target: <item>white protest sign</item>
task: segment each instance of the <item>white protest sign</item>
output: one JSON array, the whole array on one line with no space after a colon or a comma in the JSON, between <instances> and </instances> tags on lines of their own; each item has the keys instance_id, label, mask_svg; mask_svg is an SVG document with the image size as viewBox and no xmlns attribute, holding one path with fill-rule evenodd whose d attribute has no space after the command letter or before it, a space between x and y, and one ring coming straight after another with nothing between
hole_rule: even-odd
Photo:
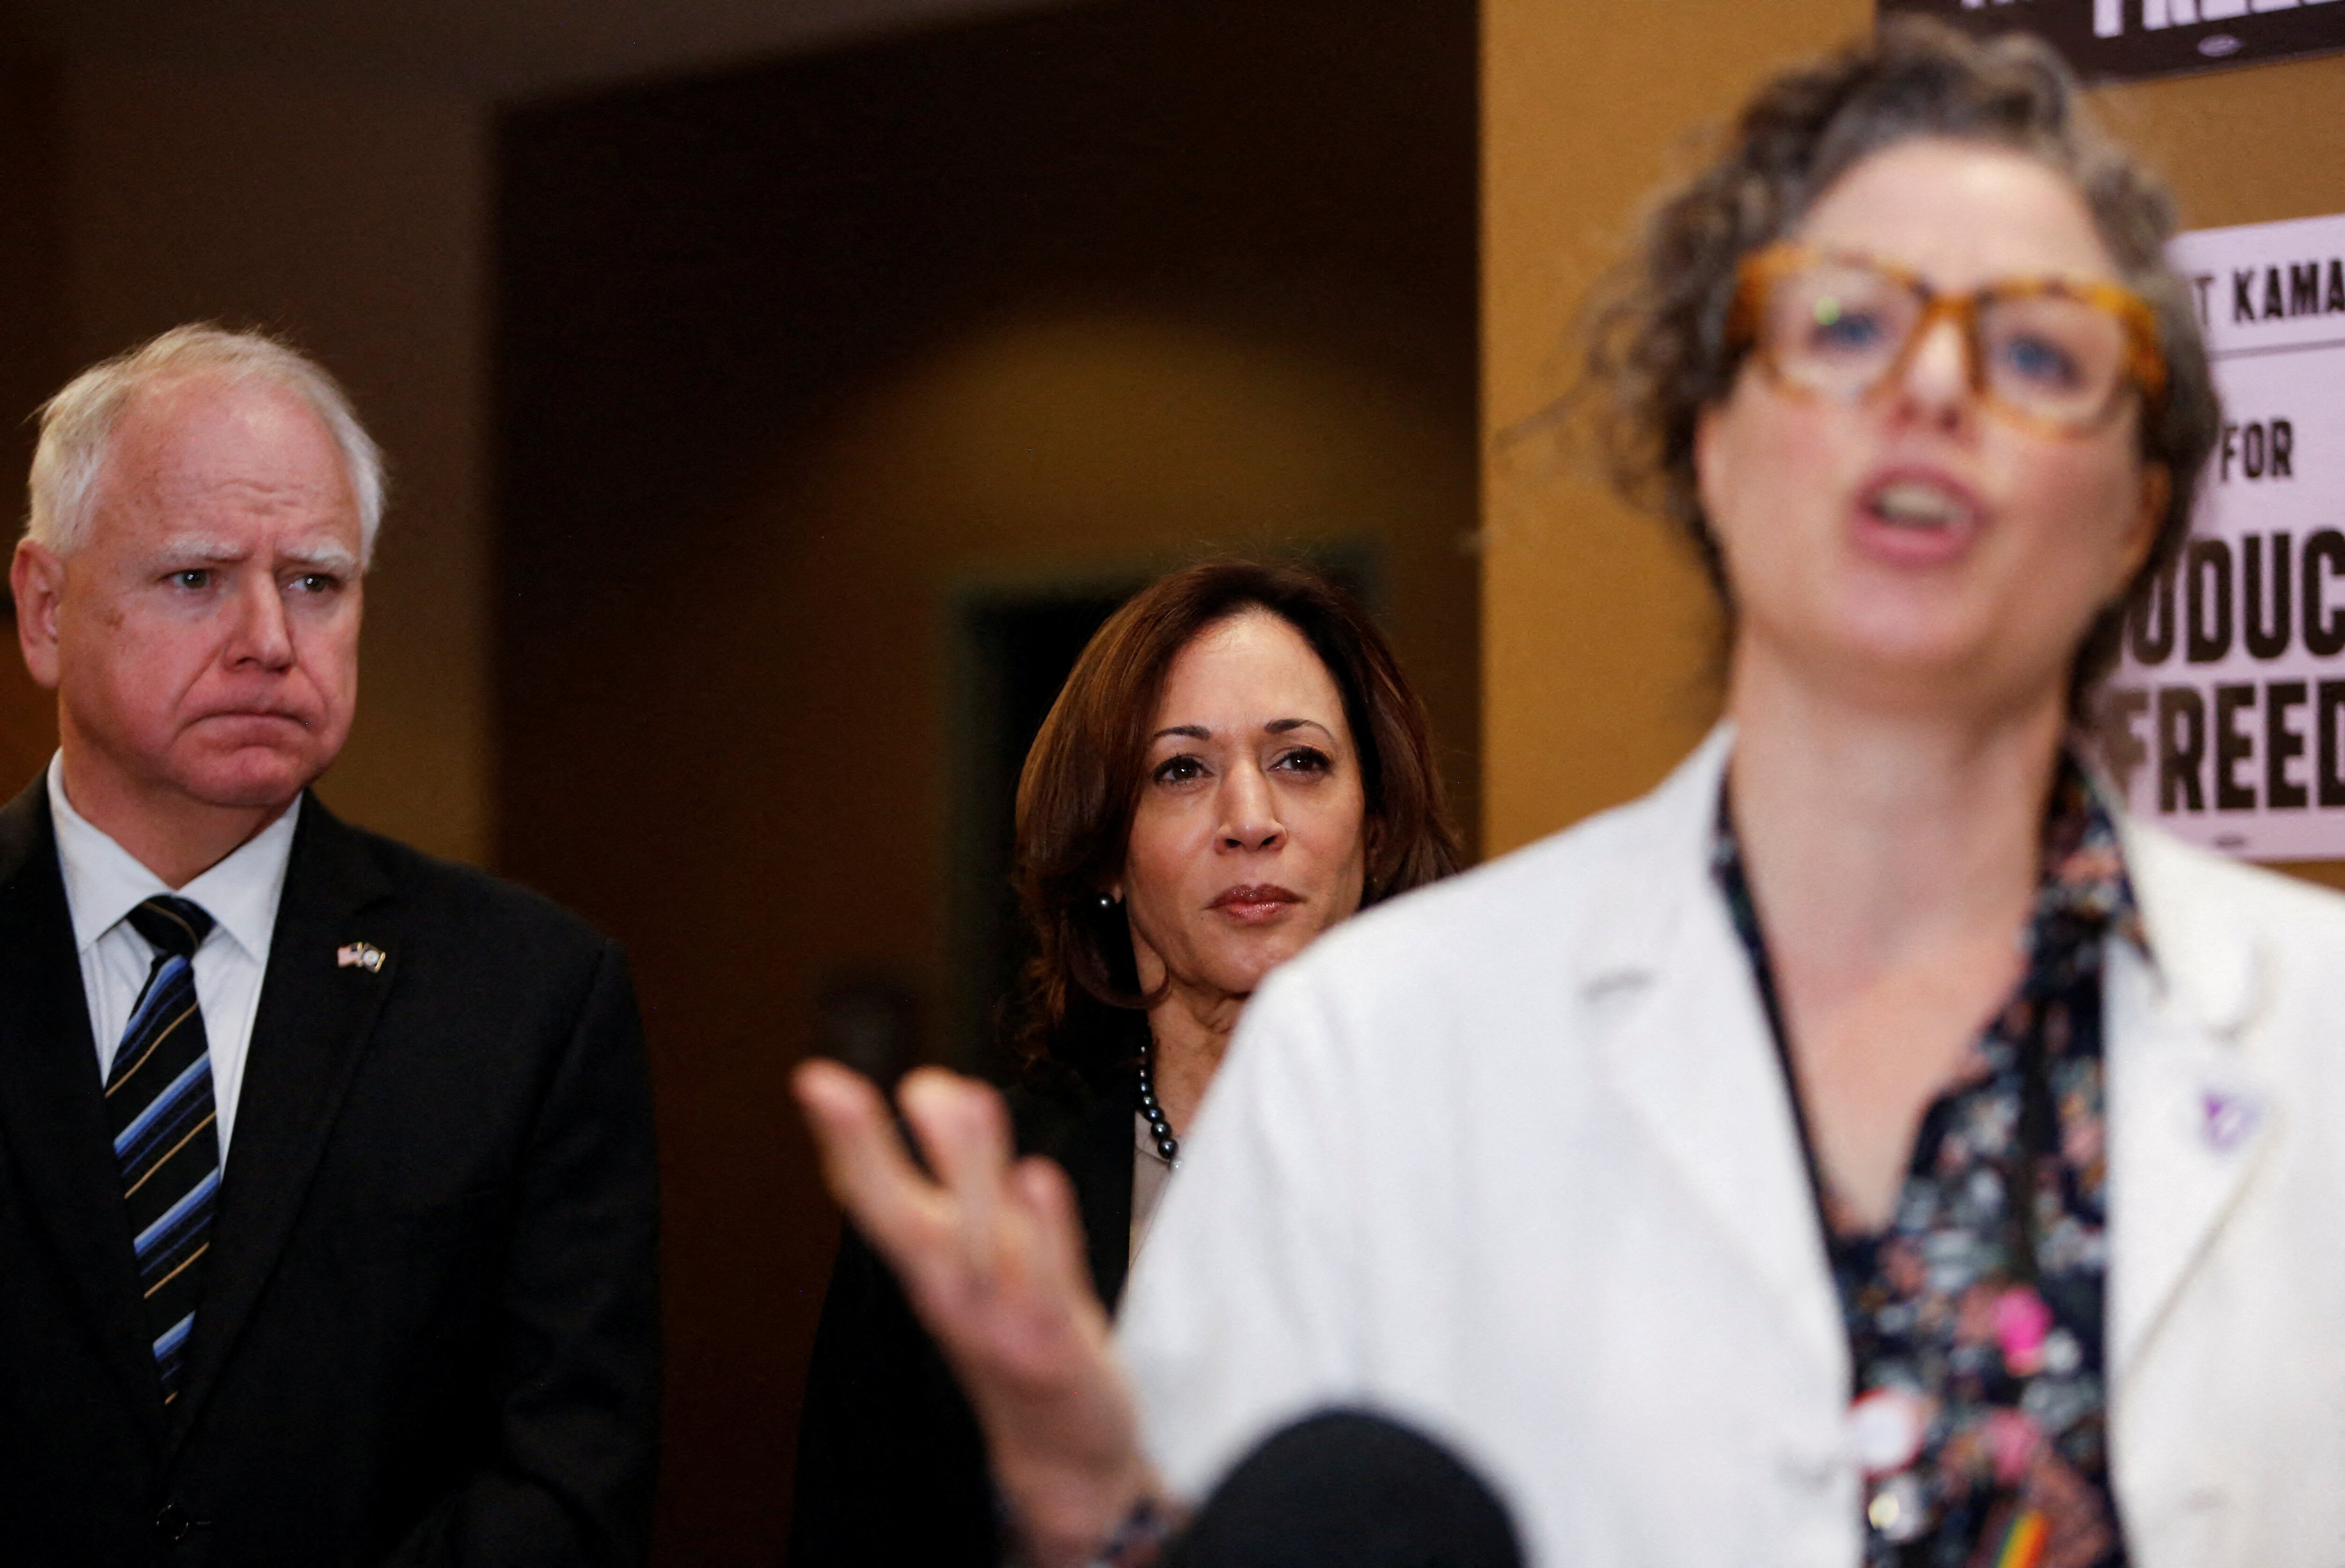
<instances>
[{"instance_id":1,"label":"white protest sign","mask_svg":"<svg viewBox=\"0 0 2345 1568\"><path fill-rule=\"evenodd\" d=\"M2111 681L2103 712L2104 752L2136 814L2209 847L2256 859L2345 858L2345 215L2200 231L2177 237L2169 254L2194 288L2224 410L2221 438L2208 468L2186 555L2128 625L2123 662Z\"/></svg>"}]
</instances>

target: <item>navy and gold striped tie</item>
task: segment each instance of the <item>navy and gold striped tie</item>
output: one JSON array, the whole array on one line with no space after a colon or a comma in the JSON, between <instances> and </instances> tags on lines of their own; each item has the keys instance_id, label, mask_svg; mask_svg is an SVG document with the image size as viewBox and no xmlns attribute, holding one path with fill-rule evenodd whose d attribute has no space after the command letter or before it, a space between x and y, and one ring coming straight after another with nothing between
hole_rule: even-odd
<instances>
[{"instance_id":1,"label":"navy and gold striped tie","mask_svg":"<svg viewBox=\"0 0 2345 1568\"><path fill-rule=\"evenodd\" d=\"M200 906L184 899L161 895L141 903L127 918L157 952L105 1086L116 1158L123 1179L153 1348L167 1404L178 1391L220 1173L215 1104L206 1034L196 991L192 956L215 922Z\"/></svg>"}]
</instances>

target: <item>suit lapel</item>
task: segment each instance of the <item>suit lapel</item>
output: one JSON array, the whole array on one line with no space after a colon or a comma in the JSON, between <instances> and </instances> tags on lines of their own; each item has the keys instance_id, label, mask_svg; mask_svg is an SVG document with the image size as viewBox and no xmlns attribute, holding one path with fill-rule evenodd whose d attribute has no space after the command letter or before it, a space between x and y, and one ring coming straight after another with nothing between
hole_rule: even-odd
<instances>
[{"instance_id":1,"label":"suit lapel","mask_svg":"<svg viewBox=\"0 0 2345 1568\"><path fill-rule=\"evenodd\" d=\"M44 775L0 812L0 1133L29 1202L84 1301L86 1316L126 1392L159 1442L165 1423L118 1169L116 1166Z\"/></svg>"},{"instance_id":2,"label":"suit lapel","mask_svg":"<svg viewBox=\"0 0 2345 1568\"><path fill-rule=\"evenodd\" d=\"M271 945L196 1320L184 1392L177 1402L175 1431L185 1433L214 1386L287 1241L349 1084L398 974L402 930L389 881L357 834L333 817L311 795L302 805ZM363 943L384 956L374 964L340 961L340 949Z\"/></svg>"},{"instance_id":3,"label":"suit lapel","mask_svg":"<svg viewBox=\"0 0 2345 1568\"><path fill-rule=\"evenodd\" d=\"M2192 867L2164 840L2144 833L2127 837L2127 864L2150 939L2155 968L2130 947L2113 948L2107 983L2112 1265L2108 1329L2110 1363L2119 1387L2136 1364L2279 1135L2283 1109L2275 1088L2241 1037L2270 989L2269 957L2259 937L2188 885Z\"/></svg>"},{"instance_id":4,"label":"suit lapel","mask_svg":"<svg viewBox=\"0 0 2345 1568\"><path fill-rule=\"evenodd\" d=\"M1087 1257L1094 1286L1112 1317L1117 1308L1130 1264L1133 1199L1135 1081L1119 1075L1109 1090L1095 1097L1069 1131L1063 1146L1057 1153L1073 1185L1085 1234Z\"/></svg>"},{"instance_id":5,"label":"suit lapel","mask_svg":"<svg viewBox=\"0 0 2345 1568\"><path fill-rule=\"evenodd\" d=\"M1580 958L1581 991L1612 1017L1603 1043L1611 1077L1651 1142L1758 1280L1802 1347L1845 1381L1847 1345L1792 1106L1751 966L1708 874L1707 844L1725 760L1728 733L1723 725L1648 804L1648 845L1615 862L1621 885L1593 902L1615 915Z\"/></svg>"}]
</instances>

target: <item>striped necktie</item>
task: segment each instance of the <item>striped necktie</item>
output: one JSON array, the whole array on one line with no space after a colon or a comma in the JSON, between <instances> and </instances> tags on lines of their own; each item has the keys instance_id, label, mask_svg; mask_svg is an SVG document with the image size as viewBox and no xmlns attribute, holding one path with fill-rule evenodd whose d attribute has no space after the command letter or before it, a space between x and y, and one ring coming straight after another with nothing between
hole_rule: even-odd
<instances>
[{"instance_id":1,"label":"striped necktie","mask_svg":"<svg viewBox=\"0 0 2345 1568\"><path fill-rule=\"evenodd\" d=\"M154 1353L167 1404L176 1396L182 1374L220 1172L214 1097L206 1032L198 1001L192 957L215 921L196 904L160 895L139 905L127 918L155 950L153 964L113 1061L105 1090L117 1164L122 1176Z\"/></svg>"}]
</instances>

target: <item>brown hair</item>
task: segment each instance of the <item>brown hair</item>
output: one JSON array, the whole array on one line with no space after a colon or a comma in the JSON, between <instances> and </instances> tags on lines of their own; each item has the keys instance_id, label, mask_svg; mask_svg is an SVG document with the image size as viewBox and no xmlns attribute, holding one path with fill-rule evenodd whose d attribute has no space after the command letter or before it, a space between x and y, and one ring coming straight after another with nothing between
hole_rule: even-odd
<instances>
[{"instance_id":1,"label":"brown hair","mask_svg":"<svg viewBox=\"0 0 2345 1568\"><path fill-rule=\"evenodd\" d=\"M1137 1047L1137 1014L1152 999L1140 995L1123 913L1100 907L1101 891L1124 870L1152 723L1169 670L1179 653L1206 630L1248 611L1261 610L1284 620L1310 643L1339 690L1360 762L1366 810L1364 906L1453 873L1462 860L1424 709L1376 624L1356 602L1307 570L1242 561L1214 561L1173 572L1139 592L1110 616L1081 653L1030 750L1017 790L1014 882L1035 947L1024 967L1015 1045L1031 1067L1052 1064L1091 1077L1121 1066Z\"/></svg>"},{"instance_id":2,"label":"brown hair","mask_svg":"<svg viewBox=\"0 0 2345 1568\"><path fill-rule=\"evenodd\" d=\"M1727 330L1741 259L1788 233L1837 178L1868 156L1909 140L1940 137L2012 149L2063 175L2076 186L2125 281L2153 307L2168 383L2138 421L2142 457L2167 469L2172 486L2153 548L2124 595L2097 616L2077 651L2070 679L2071 713L2082 722L2096 685L2116 660L2126 612L2182 550L2198 476L2218 431L2218 406L2188 288L2165 259L2164 245L2176 227L2172 203L2161 185L2097 128L2066 66L2043 43L2017 33L1982 42L1928 19L1896 18L1827 59L1786 71L1762 86L1744 107L1717 159L1661 201L1649 221L1640 253L1619 271L1590 325L1587 383L1609 393L1603 433L1616 483L1629 497L1656 508L1690 537L1730 621L1734 608L1718 545L1700 506L1693 456L1699 415L1729 395L1744 356Z\"/></svg>"}]
</instances>

